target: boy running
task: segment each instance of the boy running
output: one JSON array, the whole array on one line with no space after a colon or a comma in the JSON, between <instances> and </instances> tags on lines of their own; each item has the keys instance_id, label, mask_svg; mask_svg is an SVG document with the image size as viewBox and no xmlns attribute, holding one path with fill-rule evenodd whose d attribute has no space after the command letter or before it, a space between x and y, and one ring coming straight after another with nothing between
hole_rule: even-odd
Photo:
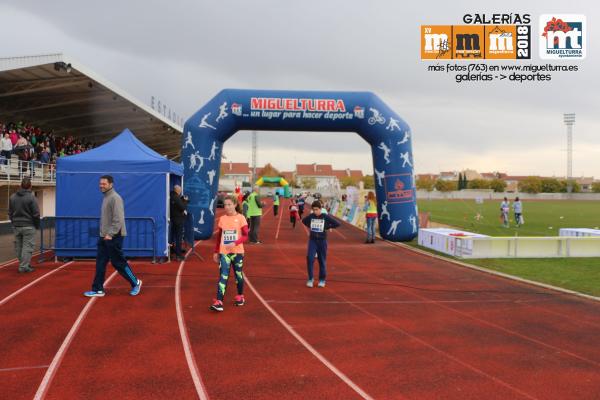
<instances>
[{"instance_id":1,"label":"boy running","mask_svg":"<svg viewBox=\"0 0 600 400\"><path fill-rule=\"evenodd\" d=\"M302 220L303 224L310 228L310 237L308 242L307 259L307 265L308 279L306 283L306 287L313 287L313 267L315 255L317 256L319 264L319 280L318 287L323 288L326 284L326 268L327 246L327 230L341 226L335 219L328 215L322 213L322 206L320 201L316 200L311 204L312 214L310 214Z\"/></svg>"}]
</instances>

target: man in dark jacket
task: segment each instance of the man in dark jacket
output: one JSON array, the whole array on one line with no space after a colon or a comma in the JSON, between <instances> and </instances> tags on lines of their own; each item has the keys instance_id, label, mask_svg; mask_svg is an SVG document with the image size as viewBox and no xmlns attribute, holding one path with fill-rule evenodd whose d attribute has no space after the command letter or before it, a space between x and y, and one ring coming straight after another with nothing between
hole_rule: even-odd
<instances>
[{"instance_id":1,"label":"man in dark jacket","mask_svg":"<svg viewBox=\"0 0 600 400\"><path fill-rule=\"evenodd\" d=\"M186 207L186 203L182 195L182 187L176 184L170 194L170 215L172 239L175 244L175 254L178 261L184 260L181 248L183 237L185 222L187 214Z\"/></svg>"},{"instance_id":2,"label":"man in dark jacket","mask_svg":"<svg viewBox=\"0 0 600 400\"><path fill-rule=\"evenodd\" d=\"M35 231L40 227L40 213L38 204L31 190L31 182L29 177L24 177L21 183L21 189L10 197L9 204L9 218L12 224L15 235L15 245L16 255L19 262L18 272L22 273L31 272L35 270L30 264L33 251L35 244Z\"/></svg>"}]
</instances>

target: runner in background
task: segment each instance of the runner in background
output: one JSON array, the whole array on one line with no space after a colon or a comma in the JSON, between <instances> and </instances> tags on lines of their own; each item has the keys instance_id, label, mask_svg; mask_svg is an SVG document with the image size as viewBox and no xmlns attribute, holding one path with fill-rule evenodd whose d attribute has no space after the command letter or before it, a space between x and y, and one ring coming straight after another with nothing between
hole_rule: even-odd
<instances>
[{"instance_id":1,"label":"runner in background","mask_svg":"<svg viewBox=\"0 0 600 400\"><path fill-rule=\"evenodd\" d=\"M292 223L292 227L295 228L296 222L299 218L298 207L295 200L292 197L291 202L291 203L288 208L289 208L290 218L290 223Z\"/></svg>"},{"instance_id":2,"label":"runner in background","mask_svg":"<svg viewBox=\"0 0 600 400\"><path fill-rule=\"evenodd\" d=\"M279 207L280 203L280 197L276 190L273 198L273 206L274 216L277 216L278 214Z\"/></svg>"},{"instance_id":3,"label":"runner in background","mask_svg":"<svg viewBox=\"0 0 600 400\"><path fill-rule=\"evenodd\" d=\"M520 225L524 224L524 219L522 213L522 203L519 198L520 197L516 197L514 202L513 203L513 207L515 219L516 226L520 228Z\"/></svg>"},{"instance_id":4,"label":"runner in background","mask_svg":"<svg viewBox=\"0 0 600 400\"><path fill-rule=\"evenodd\" d=\"M301 193L297 201L298 211L299 216L301 219L304 212L305 200L305 199L303 195Z\"/></svg>"},{"instance_id":5,"label":"runner in background","mask_svg":"<svg viewBox=\"0 0 600 400\"><path fill-rule=\"evenodd\" d=\"M500 213L500 215L501 221L504 227L507 228L509 227L509 218L510 204L506 196L504 199L500 206L501 215Z\"/></svg>"}]
</instances>

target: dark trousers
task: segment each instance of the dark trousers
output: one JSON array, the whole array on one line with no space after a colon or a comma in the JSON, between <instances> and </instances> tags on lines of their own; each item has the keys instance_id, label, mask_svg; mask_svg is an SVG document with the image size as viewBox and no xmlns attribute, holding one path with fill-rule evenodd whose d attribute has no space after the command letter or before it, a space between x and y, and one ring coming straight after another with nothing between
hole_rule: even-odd
<instances>
[{"instance_id":1,"label":"dark trousers","mask_svg":"<svg viewBox=\"0 0 600 400\"><path fill-rule=\"evenodd\" d=\"M10 160L12 153L12 152L7 150L3 150L1 153L1 154L6 160L5 159L4 164L8 164L8 160Z\"/></svg>"},{"instance_id":2,"label":"dark trousers","mask_svg":"<svg viewBox=\"0 0 600 400\"><path fill-rule=\"evenodd\" d=\"M516 213L516 211L514 215L515 217L515 221L517 225L520 225L521 223L521 218L522 214L520 213Z\"/></svg>"},{"instance_id":3,"label":"dark trousers","mask_svg":"<svg viewBox=\"0 0 600 400\"><path fill-rule=\"evenodd\" d=\"M295 228L296 222L296 217L295 215L291 215L290 217L290 221L292 224L293 228Z\"/></svg>"},{"instance_id":4,"label":"dark trousers","mask_svg":"<svg viewBox=\"0 0 600 400\"><path fill-rule=\"evenodd\" d=\"M274 205L273 208L274 212L274 216L277 216L278 214L279 205Z\"/></svg>"},{"instance_id":5,"label":"dark trousers","mask_svg":"<svg viewBox=\"0 0 600 400\"><path fill-rule=\"evenodd\" d=\"M105 240L103 237L98 239L97 247L96 270L94 281L92 286L92 290L97 291L103 291L107 264L109 260L113 266L119 273L124 278L129 282L132 287L137 285L138 280L132 271L124 256L122 248L123 242L123 238L121 235L117 235L110 240Z\"/></svg>"},{"instance_id":6,"label":"dark trousers","mask_svg":"<svg viewBox=\"0 0 600 400\"><path fill-rule=\"evenodd\" d=\"M319 267L319 280L324 281L327 275L326 270L327 244L327 240L321 240L309 239L308 245L307 256L307 265L308 279L313 281L313 267L315 255L316 254L318 259Z\"/></svg>"},{"instance_id":7,"label":"dark trousers","mask_svg":"<svg viewBox=\"0 0 600 400\"><path fill-rule=\"evenodd\" d=\"M183 222L175 222L171 221L171 230L172 240L175 245L175 255L178 257L182 257L182 243L184 230L184 226Z\"/></svg>"},{"instance_id":8,"label":"dark trousers","mask_svg":"<svg viewBox=\"0 0 600 400\"><path fill-rule=\"evenodd\" d=\"M250 224L249 241L252 242L257 242L259 241L258 236L260 224L261 216L254 216L250 217Z\"/></svg>"}]
</instances>

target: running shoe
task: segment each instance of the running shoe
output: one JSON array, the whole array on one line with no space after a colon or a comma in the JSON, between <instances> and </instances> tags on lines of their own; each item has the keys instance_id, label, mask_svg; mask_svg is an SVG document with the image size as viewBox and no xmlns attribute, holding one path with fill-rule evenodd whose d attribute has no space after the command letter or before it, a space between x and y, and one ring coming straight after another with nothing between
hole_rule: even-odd
<instances>
[{"instance_id":1,"label":"running shoe","mask_svg":"<svg viewBox=\"0 0 600 400\"><path fill-rule=\"evenodd\" d=\"M136 286L134 286L130 292L131 297L132 296L135 296L139 294L140 290L141 290L142 282L139 278Z\"/></svg>"},{"instance_id":2,"label":"running shoe","mask_svg":"<svg viewBox=\"0 0 600 400\"><path fill-rule=\"evenodd\" d=\"M210 306L210 310L221 312L224 310L222 301L214 299L213 302L214 303Z\"/></svg>"},{"instance_id":3,"label":"running shoe","mask_svg":"<svg viewBox=\"0 0 600 400\"><path fill-rule=\"evenodd\" d=\"M324 280L320 280L318 284L319 289L320 288L324 288L326 286L326 282Z\"/></svg>"},{"instance_id":4,"label":"running shoe","mask_svg":"<svg viewBox=\"0 0 600 400\"><path fill-rule=\"evenodd\" d=\"M245 304L245 300L244 295L238 295L234 297L234 302L235 306L242 306Z\"/></svg>"},{"instance_id":5,"label":"running shoe","mask_svg":"<svg viewBox=\"0 0 600 400\"><path fill-rule=\"evenodd\" d=\"M84 296L89 297L103 297L105 296L105 292L103 291L98 291L90 290L92 291L88 291L84 292Z\"/></svg>"},{"instance_id":6,"label":"running shoe","mask_svg":"<svg viewBox=\"0 0 600 400\"><path fill-rule=\"evenodd\" d=\"M307 280L306 285L308 287L312 288L313 286L313 281L314 280L311 279Z\"/></svg>"}]
</instances>

